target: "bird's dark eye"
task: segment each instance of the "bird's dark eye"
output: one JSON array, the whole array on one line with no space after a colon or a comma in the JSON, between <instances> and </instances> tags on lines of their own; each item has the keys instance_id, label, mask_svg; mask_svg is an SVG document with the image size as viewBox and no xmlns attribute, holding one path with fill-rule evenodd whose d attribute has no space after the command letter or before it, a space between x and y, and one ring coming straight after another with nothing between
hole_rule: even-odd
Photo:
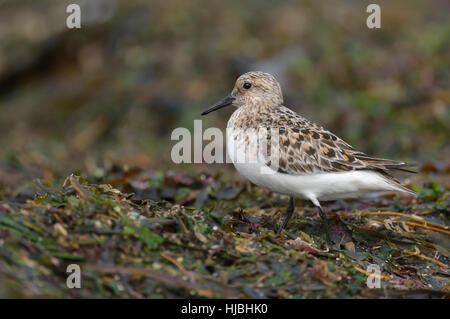
<instances>
[{"instance_id":1,"label":"bird's dark eye","mask_svg":"<svg viewBox=\"0 0 450 319\"><path fill-rule=\"evenodd\" d=\"M247 90L251 88L252 85L250 84L252 83L246 82L243 84L243 88Z\"/></svg>"}]
</instances>

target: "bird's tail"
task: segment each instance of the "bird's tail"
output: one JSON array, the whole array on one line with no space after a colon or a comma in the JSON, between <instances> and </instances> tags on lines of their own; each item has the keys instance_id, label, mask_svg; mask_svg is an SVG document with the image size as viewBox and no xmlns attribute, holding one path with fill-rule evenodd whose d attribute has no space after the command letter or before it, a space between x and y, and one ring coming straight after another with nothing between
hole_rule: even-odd
<instances>
[{"instance_id":1,"label":"bird's tail","mask_svg":"<svg viewBox=\"0 0 450 319\"><path fill-rule=\"evenodd\" d=\"M385 172L381 172L383 173L381 174L385 180L389 185L391 185L393 190L396 191L409 194L415 196L416 198L417 194L417 193L403 185L391 175Z\"/></svg>"}]
</instances>

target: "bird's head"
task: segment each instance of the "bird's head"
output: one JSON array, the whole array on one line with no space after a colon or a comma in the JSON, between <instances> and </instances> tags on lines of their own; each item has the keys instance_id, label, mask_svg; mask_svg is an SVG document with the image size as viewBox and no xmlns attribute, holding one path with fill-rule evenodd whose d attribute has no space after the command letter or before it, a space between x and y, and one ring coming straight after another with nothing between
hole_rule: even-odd
<instances>
[{"instance_id":1,"label":"bird's head","mask_svg":"<svg viewBox=\"0 0 450 319\"><path fill-rule=\"evenodd\" d=\"M280 85L273 76L267 73L257 71L253 71L241 75L237 80L231 93L204 111L201 115L205 115L224 107L232 105L236 107L247 106L251 107L256 105L279 106L283 104L283 98Z\"/></svg>"}]
</instances>

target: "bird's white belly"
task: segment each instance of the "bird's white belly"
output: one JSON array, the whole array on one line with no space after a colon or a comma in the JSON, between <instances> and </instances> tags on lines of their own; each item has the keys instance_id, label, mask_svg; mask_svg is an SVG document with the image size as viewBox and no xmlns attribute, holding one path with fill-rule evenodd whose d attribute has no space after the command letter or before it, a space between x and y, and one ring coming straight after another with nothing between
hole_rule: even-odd
<instances>
[{"instance_id":1,"label":"bird's white belly","mask_svg":"<svg viewBox=\"0 0 450 319\"><path fill-rule=\"evenodd\" d=\"M368 192L394 190L392 186L377 172L366 170L343 172L322 173L306 175L291 175L277 172L271 169L265 164L263 160L256 155L251 156L255 149L249 150L243 147L244 143L239 143L239 139L235 141L233 130L227 130L227 147L228 155L236 168L240 174L255 184L275 192L299 198L314 200L333 200L343 198L355 197ZM246 161L249 157L244 157L245 152L250 153L251 162Z\"/></svg>"}]
</instances>

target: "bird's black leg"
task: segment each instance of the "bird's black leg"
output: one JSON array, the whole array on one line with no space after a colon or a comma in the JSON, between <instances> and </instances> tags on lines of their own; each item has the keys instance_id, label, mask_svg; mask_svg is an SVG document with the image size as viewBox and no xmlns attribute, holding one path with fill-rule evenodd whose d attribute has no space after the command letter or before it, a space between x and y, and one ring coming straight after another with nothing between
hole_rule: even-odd
<instances>
[{"instance_id":1,"label":"bird's black leg","mask_svg":"<svg viewBox=\"0 0 450 319\"><path fill-rule=\"evenodd\" d=\"M285 218L279 228L277 232L277 234L280 234L282 230L286 225L292 216L294 212L294 198L292 197L290 197L289 205L287 209Z\"/></svg>"},{"instance_id":2,"label":"bird's black leg","mask_svg":"<svg viewBox=\"0 0 450 319\"><path fill-rule=\"evenodd\" d=\"M318 208L319 212L319 214L322 220L322 224L326 235L327 241L330 242L331 241L330 232L330 228L328 219L320 204L318 200L314 198L315 199L311 199L312 203Z\"/></svg>"},{"instance_id":3,"label":"bird's black leg","mask_svg":"<svg viewBox=\"0 0 450 319\"><path fill-rule=\"evenodd\" d=\"M329 232L330 228L328 219L326 215L321 206L318 206L319 212L319 214L322 220L325 231L328 237L329 238L330 238L330 234Z\"/></svg>"}]
</instances>

